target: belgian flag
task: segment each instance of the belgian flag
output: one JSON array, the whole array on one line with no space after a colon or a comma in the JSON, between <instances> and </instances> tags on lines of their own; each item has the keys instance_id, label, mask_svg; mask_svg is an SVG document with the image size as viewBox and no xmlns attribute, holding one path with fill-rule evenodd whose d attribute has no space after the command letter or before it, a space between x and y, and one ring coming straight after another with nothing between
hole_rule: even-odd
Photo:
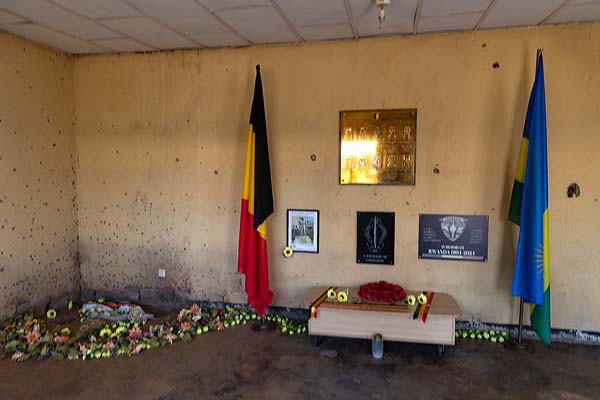
<instances>
[{"instance_id":1,"label":"belgian flag","mask_svg":"<svg viewBox=\"0 0 600 400\"><path fill-rule=\"evenodd\" d=\"M520 226L512 289L513 296L521 296L525 302L530 303L530 317L532 327L547 346L551 344L550 301L549 231L548 196L547 131L543 56L539 49L536 70L536 75L529 102L509 211L509 220Z\"/></svg>"},{"instance_id":2,"label":"belgian flag","mask_svg":"<svg viewBox=\"0 0 600 400\"><path fill-rule=\"evenodd\" d=\"M269 289L267 246L267 229L266 220L274 211L266 123L260 66L257 64L254 94L250 117L246 150L239 237L238 266L238 272L245 275L245 288L248 298L248 304L254 308L261 316L265 314L267 306L272 302L273 294Z\"/></svg>"}]
</instances>

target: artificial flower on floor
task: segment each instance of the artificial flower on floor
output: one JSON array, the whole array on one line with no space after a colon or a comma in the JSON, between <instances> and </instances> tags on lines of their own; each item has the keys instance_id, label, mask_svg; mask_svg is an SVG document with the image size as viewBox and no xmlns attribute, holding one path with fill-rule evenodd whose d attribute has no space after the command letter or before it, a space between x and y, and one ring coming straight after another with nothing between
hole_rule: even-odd
<instances>
[{"instance_id":1,"label":"artificial flower on floor","mask_svg":"<svg viewBox=\"0 0 600 400\"><path fill-rule=\"evenodd\" d=\"M163 322L152 324L144 320L136 322L130 321L119 321L101 324L93 328L90 319L89 313L80 313L82 325L77 328L57 325L54 313L48 325L48 320L35 318L32 312L13 320L0 320L0 359L9 357L14 361L55 359L86 360L138 354L144 350L172 344L178 341L189 342L195 337L213 331L220 331L236 325L243 325L252 320L256 320L276 325L282 334L295 335L306 333L307 327L305 322L298 323L284 317L273 315L260 316L245 309L226 306L222 309L208 308L195 304L188 308L183 309L174 317L167 317Z\"/></svg>"}]
</instances>

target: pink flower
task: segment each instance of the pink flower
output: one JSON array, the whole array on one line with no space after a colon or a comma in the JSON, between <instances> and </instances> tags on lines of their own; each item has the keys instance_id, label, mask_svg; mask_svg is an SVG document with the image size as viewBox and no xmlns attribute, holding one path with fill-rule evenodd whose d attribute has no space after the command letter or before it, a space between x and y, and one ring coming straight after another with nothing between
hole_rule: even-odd
<instances>
[{"instance_id":1,"label":"pink flower","mask_svg":"<svg viewBox=\"0 0 600 400\"><path fill-rule=\"evenodd\" d=\"M185 331L189 331L192 327L192 325L191 323L186 321L181 323L181 330Z\"/></svg>"},{"instance_id":2,"label":"pink flower","mask_svg":"<svg viewBox=\"0 0 600 400\"><path fill-rule=\"evenodd\" d=\"M129 337L134 339L138 339L142 337L143 335L141 329L138 327L133 327L129 332Z\"/></svg>"},{"instance_id":3,"label":"pink flower","mask_svg":"<svg viewBox=\"0 0 600 400\"><path fill-rule=\"evenodd\" d=\"M191 313L194 315L196 315L200 309L200 308L197 304L193 304L190 309Z\"/></svg>"},{"instance_id":4,"label":"pink flower","mask_svg":"<svg viewBox=\"0 0 600 400\"><path fill-rule=\"evenodd\" d=\"M224 326L223 322L219 321L218 323L217 321L217 330L219 331L223 331L225 329Z\"/></svg>"},{"instance_id":5,"label":"pink flower","mask_svg":"<svg viewBox=\"0 0 600 400\"><path fill-rule=\"evenodd\" d=\"M35 330L30 332L26 336L28 344L33 345L31 344L36 344L39 340L40 339L40 335L38 331Z\"/></svg>"},{"instance_id":6,"label":"pink flower","mask_svg":"<svg viewBox=\"0 0 600 400\"><path fill-rule=\"evenodd\" d=\"M185 316L186 313L185 310L182 309L178 314L177 319L180 323L182 321Z\"/></svg>"},{"instance_id":7,"label":"pink flower","mask_svg":"<svg viewBox=\"0 0 600 400\"><path fill-rule=\"evenodd\" d=\"M78 346L81 353L84 354L87 352L88 348L84 343L78 343Z\"/></svg>"},{"instance_id":8,"label":"pink flower","mask_svg":"<svg viewBox=\"0 0 600 400\"><path fill-rule=\"evenodd\" d=\"M104 349L106 349L111 350L115 348L115 346L114 342L110 341L104 343L102 347Z\"/></svg>"},{"instance_id":9,"label":"pink flower","mask_svg":"<svg viewBox=\"0 0 600 400\"><path fill-rule=\"evenodd\" d=\"M23 353L19 351L15 351L11 357L12 361L18 361L23 355Z\"/></svg>"},{"instance_id":10,"label":"pink flower","mask_svg":"<svg viewBox=\"0 0 600 400\"><path fill-rule=\"evenodd\" d=\"M29 320L31 321L27 321L23 323L23 328L26 330L30 329L34 322L33 320Z\"/></svg>"},{"instance_id":11,"label":"pink flower","mask_svg":"<svg viewBox=\"0 0 600 400\"><path fill-rule=\"evenodd\" d=\"M58 344L64 344L68 342L69 340L70 339L66 336L60 335L62 336L57 336L54 338L54 342Z\"/></svg>"},{"instance_id":12,"label":"pink flower","mask_svg":"<svg viewBox=\"0 0 600 400\"><path fill-rule=\"evenodd\" d=\"M131 354L139 354L144 348L145 347L144 344L138 344L131 352Z\"/></svg>"},{"instance_id":13,"label":"pink flower","mask_svg":"<svg viewBox=\"0 0 600 400\"><path fill-rule=\"evenodd\" d=\"M171 345L176 338L176 337L173 333L169 333L165 335L164 334L164 339L168 341Z\"/></svg>"}]
</instances>

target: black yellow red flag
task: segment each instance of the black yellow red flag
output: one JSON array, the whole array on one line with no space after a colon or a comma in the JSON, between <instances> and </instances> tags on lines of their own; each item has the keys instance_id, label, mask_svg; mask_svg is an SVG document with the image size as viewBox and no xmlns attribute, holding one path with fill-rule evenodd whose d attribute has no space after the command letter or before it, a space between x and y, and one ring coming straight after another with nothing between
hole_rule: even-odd
<instances>
[{"instance_id":1,"label":"black yellow red flag","mask_svg":"<svg viewBox=\"0 0 600 400\"><path fill-rule=\"evenodd\" d=\"M238 272L245 274L245 288L248 298L248 304L254 308L259 314L264 315L267 307L272 302L273 294L269 289L267 246L267 219L273 212L273 199L268 146L266 120L260 68L257 64L255 85L247 138L240 224L238 259Z\"/></svg>"}]
</instances>

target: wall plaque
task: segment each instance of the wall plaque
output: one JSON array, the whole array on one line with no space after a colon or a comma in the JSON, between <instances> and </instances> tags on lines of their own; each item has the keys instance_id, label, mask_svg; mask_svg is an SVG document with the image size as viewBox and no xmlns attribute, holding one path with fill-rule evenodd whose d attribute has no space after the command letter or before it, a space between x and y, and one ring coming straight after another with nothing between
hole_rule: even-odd
<instances>
[{"instance_id":1,"label":"wall plaque","mask_svg":"<svg viewBox=\"0 0 600 400\"><path fill-rule=\"evenodd\" d=\"M419 217L419 258L440 259L487 262L488 254L488 231L489 217L476 215L456 215L422 214Z\"/></svg>"},{"instance_id":2,"label":"wall plaque","mask_svg":"<svg viewBox=\"0 0 600 400\"><path fill-rule=\"evenodd\" d=\"M394 265L395 230L395 213L391 212L357 212L357 263L380 264L385 264Z\"/></svg>"},{"instance_id":3,"label":"wall plaque","mask_svg":"<svg viewBox=\"0 0 600 400\"><path fill-rule=\"evenodd\" d=\"M340 184L385 185L415 185L416 127L417 109L398 109L396 110L340 111Z\"/></svg>"}]
</instances>

